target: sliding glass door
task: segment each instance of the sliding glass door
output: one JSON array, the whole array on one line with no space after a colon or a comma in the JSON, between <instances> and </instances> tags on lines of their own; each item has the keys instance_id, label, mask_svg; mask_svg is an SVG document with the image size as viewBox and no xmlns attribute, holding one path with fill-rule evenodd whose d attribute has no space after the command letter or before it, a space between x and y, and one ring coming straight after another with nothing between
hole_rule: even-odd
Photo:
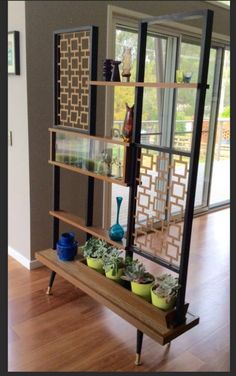
<instances>
[{"instance_id":1,"label":"sliding glass door","mask_svg":"<svg viewBox=\"0 0 236 376\"><path fill-rule=\"evenodd\" d=\"M212 167L213 143L215 122L217 114L216 109L216 95L219 96L219 79L220 75L218 67L222 62L220 50L211 47L208 79L209 87L206 97L201 143L195 204L195 210L207 209L209 205L210 177L212 170L210 204L225 201L229 196L229 67L229 50L225 55L218 121L217 127L213 168ZM142 143L164 146L174 145L176 149L187 151L191 150L196 93L196 89L190 90L179 89L175 91L171 89L144 88L144 95L142 125ZM175 72L177 66L185 72L190 72L192 76L192 82L197 82L199 63L200 47L198 41L189 39L181 40L176 36L149 34L147 40L145 82L173 82L175 78ZM135 30L118 27L116 31L116 59L121 61L124 47L131 47L133 63L131 73L131 81L135 81L136 75L136 65L138 36ZM115 87L114 92L114 118L112 126L121 132L125 115L126 103L131 107L134 103L135 88L131 87ZM119 195L123 197L120 220L124 227L127 223L127 215L129 188L112 185L111 190L111 209L111 224L115 221L116 210L115 197ZM219 177L225 176L227 186L223 193L219 187Z\"/></svg>"},{"instance_id":2,"label":"sliding glass door","mask_svg":"<svg viewBox=\"0 0 236 376\"><path fill-rule=\"evenodd\" d=\"M210 206L215 206L229 201L230 197L230 51L226 49L224 56L220 97L219 102L219 109L217 119L215 140L214 149L212 174L211 179L210 202Z\"/></svg>"}]
</instances>

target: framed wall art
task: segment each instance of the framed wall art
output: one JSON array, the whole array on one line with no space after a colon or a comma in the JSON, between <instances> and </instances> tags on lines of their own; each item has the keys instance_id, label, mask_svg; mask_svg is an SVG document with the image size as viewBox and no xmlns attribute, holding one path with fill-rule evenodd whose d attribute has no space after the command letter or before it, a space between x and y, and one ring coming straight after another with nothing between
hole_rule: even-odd
<instances>
[{"instance_id":1,"label":"framed wall art","mask_svg":"<svg viewBox=\"0 0 236 376\"><path fill-rule=\"evenodd\" d=\"M20 75L20 65L19 46L19 31L11 31L13 32L8 32L8 74L15 75Z\"/></svg>"}]
</instances>

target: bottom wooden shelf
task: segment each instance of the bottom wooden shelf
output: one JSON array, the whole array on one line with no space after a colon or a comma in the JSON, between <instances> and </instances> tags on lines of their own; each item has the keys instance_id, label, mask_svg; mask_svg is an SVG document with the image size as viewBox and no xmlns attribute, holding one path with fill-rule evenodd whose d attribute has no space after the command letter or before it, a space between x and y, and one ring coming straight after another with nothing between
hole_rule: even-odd
<instances>
[{"instance_id":1,"label":"bottom wooden shelf","mask_svg":"<svg viewBox=\"0 0 236 376\"><path fill-rule=\"evenodd\" d=\"M108 279L103 275L88 267L82 258L78 256L74 261L66 262L60 261L57 256L56 251L52 249L48 249L36 253L36 257L40 262L89 295L110 309L144 333L155 340L162 345L164 345L195 326L199 323L199 318L188 312L186 315L186 322L174 328L170 328L170 321L175 314L175 310L165 312L155 307L151 304L142 299L120 285Z\"/></svg>"}]
</instances>

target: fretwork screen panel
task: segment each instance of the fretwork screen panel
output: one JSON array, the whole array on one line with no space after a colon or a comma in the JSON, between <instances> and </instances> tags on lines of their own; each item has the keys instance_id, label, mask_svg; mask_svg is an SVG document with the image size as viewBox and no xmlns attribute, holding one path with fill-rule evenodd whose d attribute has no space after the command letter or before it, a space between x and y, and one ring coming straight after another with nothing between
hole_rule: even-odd
<instances>
[{"instance_id":1,"label":"fretwork screen panel","mask_svg":"<svg viewBox=\"0 0 236 376\"><path fill-rule=\"evenodd\" d=\"M88 84L90 71L90 55L91 33L89 30L87 31L65 32L57 35L56 41L58 50L56 55L57 57L56 65L57 75L56 111L57 125L64 127L70 127L85 132L89 132L89 88Z\"/></svg>"},{"instance_id":2,"label":"fretwork screen panel","mask_svg":"<svg viewBox=\"0 0 236 376\"><path fill-rule=\"evenodd\" d=\"M134 245L139 249L163 259L173 265L179 265L180 261L182 240L183 225L189 170L189 158L187 157L145 149L141 149L139 184L136 200L137 200L135 220L135 224Z\"/></svg>"}]
</instances>

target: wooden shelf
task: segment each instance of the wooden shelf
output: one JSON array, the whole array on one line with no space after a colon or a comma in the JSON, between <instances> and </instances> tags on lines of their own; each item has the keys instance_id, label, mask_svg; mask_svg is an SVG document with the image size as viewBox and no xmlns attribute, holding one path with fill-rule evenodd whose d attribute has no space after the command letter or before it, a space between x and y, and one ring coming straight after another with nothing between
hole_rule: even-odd
<instances>
[{"instance_id":1,"label":"wooden shelf","mask_svg":"<svg viewBox=\"0 0 236 376\"><path fill-rule=\"evenodd\" d=\"M179 83L174 83L158 82L160 83L152 82L121 82L101 81L89 81L90 86L91 85L100 86L108 86L112 87L117 86L135 87L164 88L187 88L189 89L198 88L200 84L196 83L183 83L177 84Z\"/></svg>"},{"instance_id":2,"label":"wooden shelf","mask_svg":"<svg viewBox=\"0 0 236 376\"><path fill-rule=\"evenodd\" d=\"M49 249L35 253L36 257L40 262L89 295L99 302L103 304L134 326L162 345L164 345L180 335L198 324L199 318L189 313L186 314L186 322L176 327L171 327L176 313L175 309L167 312L162 311L138 296L116 283L108 279L103 275L88 267L83 261L78 258L74 261L64 262L59 260L55 250Z\"/></svg>"},{"instance_id":3,"label":"wooden shelf","mask_svg":"<svg viewBox=\"0 0 236 376\"><path fill-rule=\"evenodd\" d=\"M122 242L117 242L110 239L107 231L99 227L95 226L86 226L85 223L84 219L81 218L75 215L62 210L58 211L50 211L49 214L54 217L81 230L82 230L87 233L91 234L91 235L104 240L115 247L120 249L124 249L125 247L125 240Z\"/></svg>"},{"instance_id":4,"label":"wooden shelf","mask_svg":"<svg viewBox=\"0 0 236 376\"><path fill-rule=\"evenodd\" d=\"M130 143L126 142L123 141L117 138L111 138L104 136L104 137L88 135L88 134L78 132L75 128L71 128L71 130L67 129L66 130L59 128L49 128L50 133L51 132L60 133L73 134L71 133L72 131L76 132L75 135L77 137L84 138L101 141L108 143L110 143L120 145L126 147L130 146Z\"/></svg>"},{"instance_id":5,"label":"wooden shelf","mask_svg":"<svg viewBox=\"0 0 236 376\"><path fill-rule=\"evenodd\" d=\"M71 171L82 174L88 176L90 176L108 183L113 183L124 186L128 186L127 182L126 184L122 179L117 179L110 177L97 174L91 171L87 170L67 164L49 160L48 163Z\"/></svg>"}]
</instances>

